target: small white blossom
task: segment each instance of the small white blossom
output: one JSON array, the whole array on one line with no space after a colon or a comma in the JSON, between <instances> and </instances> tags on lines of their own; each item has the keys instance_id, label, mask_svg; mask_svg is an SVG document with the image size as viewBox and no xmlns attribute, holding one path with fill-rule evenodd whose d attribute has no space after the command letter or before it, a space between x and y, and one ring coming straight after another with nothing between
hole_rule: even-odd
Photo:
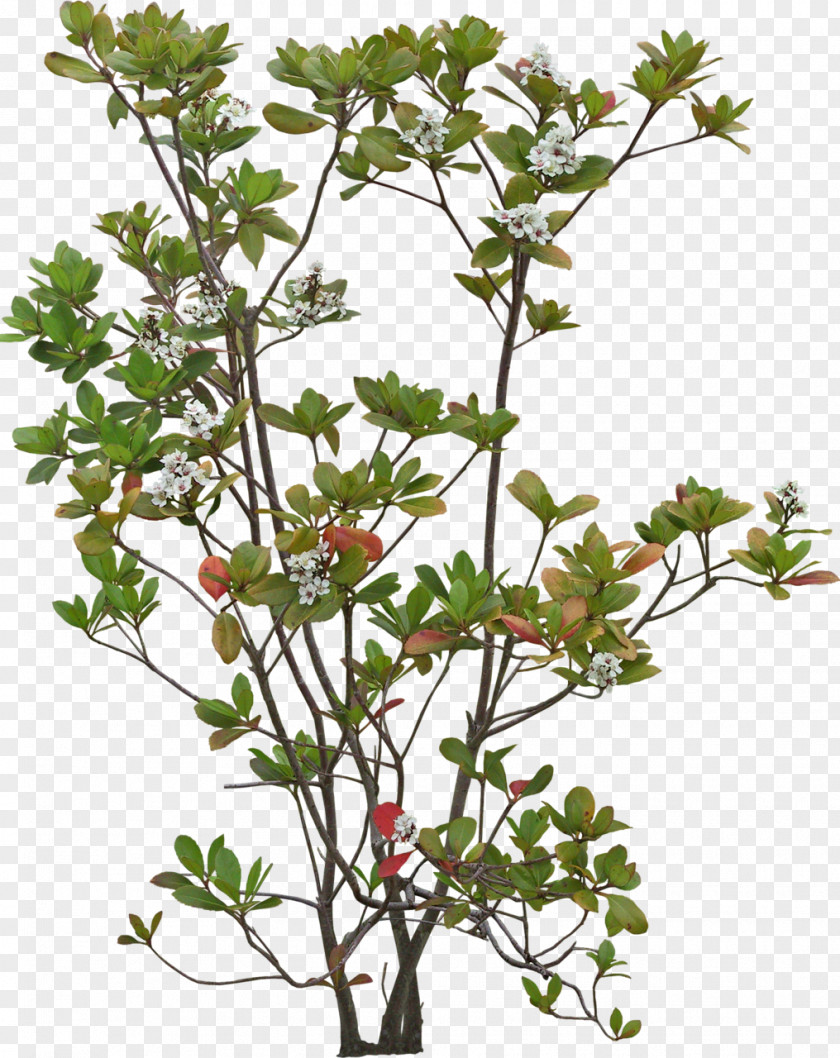
<instances>
[{"instance_id":1,"label":"small white blossom","mask_svg":"<svg viewBox=\"0 0 840 1058\"><path fill-rule=\"evenodd\" d=\"M331 587L329 580L324 574L329 548L325 541L321 541L315 548L297 555L293 555L288 557L289 579L298 586L299 602L310 606L319 597L329 594Z\"/></svg>"},{"instance_id":2,"label":"small white blossom","mask_svg":"<svg viewBox=\"0 0 840 1058\"><path fill-rule=\"evenodd\" d=\"M525 76L536 76L552 80L559 88L570 87L570 82L557 68L545 44L538 42L531 54L517 64L518 68L522 69Z\"/></svg>"},{"instance_id":3,"label":"small white blossom","mask_svg":"<svg viewBox=\"0 0 840 1058\"><path fill-rule=\"evenodd\" d=\"M222 102L215 111L215 123L227 131L242 127L247 124L249 116L253 109L248 102L231 96L226 102Z\"/></svg>"},{"instance_id":4,"label":"small white blossom","mask_svg":"<svg viewBox=\"0 0 840 1058\"><path fill-rule=\"evenodd\" d=\"M393 839L412 844L417 844L418 824L415 816L408 812L404 812L394 820L394 824Z\"/></svg>"},{"instance_id":5,"label":"small white blossom","mask_svg":"<svg viewBox=\"0 0 840 1058\"><path fill-rule=\"evenodd\" d=\"M585 674L586 679L600 687L611 687L616 685L617 678L621 671L621 662L613 653L601 652L593 655L589 668Z\"/></svg>"},{"instance_id":6,"label":"small white blossom","mask_svg":"<svg viewBox=\"0 0 840 1058\"><path fill-rule=\"evenodd\" d=\"M439 153L443 151L445 138L448 132L439 113L436 109L423 109L417 117L417 126L400 134L400 138L403 142L412 147L419 153L424 154Z\"/></svg>"},{"instance_id":7,"label":"small white blossom","mask_svg":"<svg viewBox=\"0 0 840 1058\"><path fill-rule=\"evenodd\" d=\"M148 353L156 360L162 360L168 369L174 369L178 367L186 354L188 346L185 340L179 336L170 334L160 328L161 314L157 309L147 309L141 315L140 319L142 327L135 344Z\"/></svg>"},{"instance_id":8,"label":"small white blossom","mask_svg":"<svg viewBox=\"0 0 840 1058\"><path fill-rule=\"evenodd\" d=\"M213 412L197 399L192 399L186 403L181 424L183 432L207 440L212 440L212 429L222 426L224 419L224 413Z\"/></svg>"},{"instance_id":9,"label":"small white blossom","mask_svg":"<svg viewBox=\"0 0 840 1058\"><path fill-rule=\"evenodd\" d=\"M190 459L186 452L177 450L162 456L163 469L149 488L154 506L163 506L170 500L178 501L188 494L195 485L205 484L208 474L207 469Z\"/></svg>"},{"instance_id":10,"label":"small white blossom","mask_svg":"<svg viewBox=\"0 0 840 1058\"><path fill-rule=\"evenodd\" d=\"M808 505L802 501L800 492L800 488L797 481L789 480L776 487L775 491L779 496L784 504L788 505L788 513L793 516L800 517L806 516L808 512Z\"/></svg>"},{"instance_id":11,"label":"small white blossom","mask_svg":"<svg viewBox=\"0 0 840 1058\"><path fill-rule=\"evenodd\" d=\"M199 274L198 281L200 290L197 298L188 301L183 305L184 312L192 316L196 323L212 324L224 319L226 311L226 301L235 288L231 284L226 284L216 293L207 277Z\"/></svg>"},{"instance_id":12,"label":"small white blossom","mask_svg":"<svg viewBox=\"0 0 840 1058\"><path fill-rule=\"evenodd\" d=\"M539 140L529 151L528 160L532 163L528 170L549 178L567 174L572 174L580 169L581 163L576 156L576 150L571 127L561 128L550 129L543 139Z\"/></svg>"},{"instance_id":13,"label":"small white blossom","mask_svg":"<svg viewBox=\"0 0 840 1058\"><path fill-rule=\"evenodd\" d=\"M512 208L494 211L494 219L505 227L507 231L516 238L524 241L545 244L551 239L547 218L536 205L524 203Z\"/></svg>"},{"instance_id":14,"label":"small white blossom","mask_svg":"<svg viewBox=\"0 0 840 1058\"><path fill-rule=\"evenodd\" d=\"M289 307L286 318L286 322L295 326L312 327L324 317L337 311L342 319L346 314L347 310L342 297L337 291L322 290L323 280L323 262L314 261L306 273L293 279L291 283L291 291L296 300L293 305Z\"/></svg>"}]
</instances>

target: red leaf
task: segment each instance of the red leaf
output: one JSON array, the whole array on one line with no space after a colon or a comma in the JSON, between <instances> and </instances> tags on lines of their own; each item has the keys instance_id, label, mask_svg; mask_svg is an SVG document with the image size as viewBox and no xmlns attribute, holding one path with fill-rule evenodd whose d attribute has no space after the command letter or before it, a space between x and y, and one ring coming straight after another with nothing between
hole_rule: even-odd
<instances>
[{"instance_id":1,"label":"red leaf","mask_svg":"<svg viewBox=\"0 0 840 1058\"><path fill-rule=\"evenodd\" d=\"M443 869L447 873L453 873L454 867L453 863L447 860L438 860L439 864Z\"/></svg>"},{"instance_id":2,"label":"red leaf","mask_svg":"<svg viewBox=\"0 0 840 1058\"><path fill-rule=\"evenodd\" d=\"M509 784L512 794L517 798L529 784L530 780L515 780Z\"/></svg>"},{"instance_id":3,"label":"red leaf","mask_svg":"<svg viewBox=\"0 0 840 1058\"><path fill-rule=\"evenodd\" d=\"M374 718L378 718L384 711L386 713L399 705L404 703L405 699L393 699L385 704L384 709L381 707L373 714Z\"/></svg>"},{"instance_id":4,"label":"red leaf","mask_svg":"<svg viewBox=\"0 0 840 1058\"><path fill-rule=\"evenodd\" d=\"M375 534L365 530L346 526L334 526L335 548L342 553L354 545L361 545L365 550L370 561L377 561L383 554L383 543L380 537Z\"/></svg>"},{"instance_id":5,"label":"red leaf","mask_svg":"<svg viewBox=\"0 0 840 1058\"><path fill-rule=\"evenodd\" d=\"M604 106L595 117L595 120L599 120L608 114L616 105L616 99L614 91L607 91L602 94L605 101Z\"/></svg>"},{"instance_id":6,"label":"red leaf","mask_svg":"<svg viewBox=\"0 0 840 1058\"><path fill-rule=\"evenodd\" d=\"M562 623L561 628L565 628L574 621L577 621L569 630L565 632L563 638L569 638L577 632L583 620L587 614L587 601L585 596L572 596L563 603L562 610Z\"/></svg>"},{"instance_id":7,"label":"red leaf","mask_svg":"<svg viewBox=\"0 0 840 1058\"><path fill-rule=\"evenodd\" d=\"M636 573L641 571L660 560L664 554L666 549L663 545L656 543L647 543L642 546L631 555L630 555L621 568L632 573Z\"/></svg>"},{"instance_id":8,"label":"red leaf","mask_svg":"<svg viewBox=\"0 0 840 1058\"><path fill-rule=\"evenodd\" d=\"M403 808L394 803L386 802L377 806L372 813L373 821L383 836L390 841L393 837L394 831L394 822L399 816L403 814Z\"/></svg>"},{"instance_id":9,"label":"red leaf","mask_svg":"<svg viewBox=\"0 0 840 1058\"><path fill-rule=\"evenodd\" d=\"M366 973L362 973L355 976L347 982L347 987L351 987L358 984L371 983L373 982L372 977Z\"/></svg>"},{"instance_id":10,"label":"red leaf","mask_svg":"<svg viewBox=\"0 0 840 1058\"><path fill-rule=\"evenodd\" d=\"M687 488L685 484L678 484L676 488L676 495L678 503L682 504L685 498L688 494Z\"/></svg>"},{"instance_id":11,"label":"red leaf","mask_svg":"<svg viewBox=\"0 0 840 1058\"><path fill-rule=\"evenodd\" d=\"M142 488L143 480L141 476L135 472L129 470L124 477L121 487L122 494L124 495L136 488Z\"/></svg>"},{"instance_id":12,"label":"red leaf","mask_svg":"<svg viewBox=\"0 0 840 1058\"><path fill-rule=\"evenodd\" d=\"M408 852L388 857L379 864L379 877L382 878L392 876L397 873L411 855L413 855L414 849Z\"/></svg>"},{"instance_id":13,"label":"red leaf","mask_svg":"<svg viewBox=\"0 0 840 1058\"><path fill-rule=\"evenodd\" d=\"M515 616L503 616L502 621L510 630L520 638L532 644L541 645L543 641L529 621L521 617Z\"/></svg>"},{"instance_id":14,"label":"red leaf","mask_svg":"<svg viewBox=\"0 0 840 1058\"><path fill-rule=\"evenodd\" d=\"M404 646L405 652L410 655L416 655L429 653L455 642L454 638L446 633L428 629L414 634L407 639Z\"/></svg>"},{"instance_id":15,"label":"red leaf","mask_svg":"<svg viewBox=\"0 0 840 1058\"><path fill-rule=\"evenodd\" d=\"M825 570L816 570L814 571L791 577L781 582L784 584L789 584L797 586L829 584L837 582L839 578L832 572Z\"/></svg>"},{"instance_id":16,"label":"red leaf","mask_svg":"<svg viewBox=\"0 0 840 1058\"><path fill-rule=\"evenodd\" d=\"M199 582L201 586L217 602L229 589L222 584L203 575L206 573L223 579L229 584L231 579L220 558L216 556L209 556L201 562L199 569Z\"/></svg>"}]
</instances>

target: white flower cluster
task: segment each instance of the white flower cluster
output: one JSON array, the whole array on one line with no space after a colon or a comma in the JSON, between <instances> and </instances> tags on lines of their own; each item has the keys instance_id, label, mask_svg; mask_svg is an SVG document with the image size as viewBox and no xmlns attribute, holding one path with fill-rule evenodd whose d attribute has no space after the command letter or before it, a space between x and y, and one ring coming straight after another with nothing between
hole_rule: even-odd
<instances>
[{"instance_id":1,"label":"white flower cluster","mask_svg":"<svg viewBox=\"0 0 840 1058\"><path fill-rule=\"evenodd\" d=\"M197 399L190 399L185 406L181 425L183 433L188 433L195 437L200 437L205 440L212 440L212 429L222 426L224 419L224 413L213 412Z\"/></svg>"},{"instance_id":2,"label":"white flower cluster","mask_svg":"<svg viewBox=\"0 0 840 1058\"><path fill-rule=\"evenodd\" d=\"M227 131L239 128L246 125L253 108L248 102L231 96L227 102L222 103L216 110L215 114L216 124Z\"/></svg>"},{"instance_id":3,"label":"white flower cluster","mask_svg":"<svg viewBox=\"0 0 840 1058\"><path fill-rule=\"evenodd\" d=\"M226 300L234 288L229 284L224 286L216 295L205 276L199 276L198 280L200 289L198 297L186 302L183 307L183 311L191 316L196 323L212 324L224 318L226 310Z\"/></svg>"},{"instance_id":4,"label":"white flower cluster","mask_svg":"<svg viewBox=\"0 0 840 1058\"><path fill-rule=\"evenodd\" d=\"M784 504L788 505L789 511L793 516L802 517L806 516L808 512L808 505L803 502L801 496L799 486L797 481L786 481L775 489Z\"/></svg>"},{"instance_id":5,"label":"white flower cluster","mask_svg":"<svg viewBox=\"0 0 840 1058\"><path fill-rule=\"evenodd\" d=\"M547 218L535 204L521 204L509 209L495 210L494 219L505 227L509 233L524 241L545 244L550 241L551 237Z\"/></svg>"},{"instance_id":6,"label":"white flower cluster","mask_svg":"<svg viewBox=\"0 0 840 1058\"><path fill-rule=\"evenodd\" d=\"M445 138L449 131L445 126L438 110L434 109L423 109L417 117L418 123L416 127L401 133L400 138L403 142L412 147L418 152L422 154L438 153L443 151Z\"/></svg>"},{"instance_id":7,"label":"white flower cluster","mask_svg":"<svg viewBox=\"0 0 840 1058\"><path fill-rule=\"evenodd\" d=\"M559 87L570 87L570 82L557 68L545 44L540 42L535 45L533 52L518 65L523 71L526 76L536 76L550 79Z\"/></svg>"},{"instance_id":8,"label":"white flower cluster","mask_svg":"<svg viewBox=\"0 0 840 1058\"><path fill-rule=\"evenodd\" d=\"M345 316L347 311L343 299L339 293L322 289L323 279L323 262L314 261L307 272L292 281L291 290L296 299L293 306L288 309L286 322L298 326L313 327L320 319L338 310L340 317Z\"/></svg>"},{"instance_id":9,"label":"white flower cluster","mask_svg":"<svg viewBox=\"0 0 840 1058\"><path fill-rule=\"evenodd\" d=\"M575 143L573 139L573 130L568 126L564 128L558 127L550 130L543 139L539 140L529 151L528 160L532 163L528 170L549 178L574 173L581 167L581 162L577 159Z\"/></svg>"},{"instance_id":10,"label":"white flower cluster","mask_svg":"<svg viewBox=\"0 0 840 1058\"><path fill-rule=\"evenodd\" d=\"M324 575L325 569L325 563L328 556L329 546L325 541L321 541L314 549L289 557L290 580L298 585L299 600L303 604L310 605L314 603L318 597L328 594L330 590L330 583Z\"/></svg>"},{"instance_id":11,"label":"white flower cluster","mask_svg":"<svg viewBox=\"0 0 840 1058\"><path fill-rule=\"evenodd\" d=\"M155 506L161 507L171 500L177 502L187 495L194 486L206 483L208 470L189 458L185 451L175 451L162 457L163 469L159 476L150 486L152 502Z\"/></svg>"},{"instance_id":12,"label":"white flower cluster","mask_svg":"<svg viewBox=\"0 0 840 1058\"><path fill-rule=\"evenodd\" d=\"M246 124L253 109L250 104L243 100L229 96L216 107L212 120L208 121L206 115L206 105L218 99L218 93L214 88L189 103L182 120L186 127L194 131L204 131L211 134L216 131L228 131L241 127Z\"/></svg>"},{"instance_id":13,"label":"white flower cluster","mask_svg":"<svg viewBox=\"0 0 840 1058\"><path fill-rule=\"evenodd\" d=\"M187 351L187 342L177 335L172 335L161 329L160 322L162 314L156 309L150 308L145 310L140 317L142 328L136 344L155 359L163 361L168 369L178 368Z\"/></svg>"},{"instance_id":14,"label":"white flower cluster","mask_svg":"<svg viewBox=\"0 0 840 1058\"><path fill-rule=\"evenodd\" d=\"M394 820L394 826L393 839L411 844L417 844L418 824L415 816L408 812L404 812Z\"/></svg>"},{"instance_id":15,"label":"white flower cluster","mask_svg":"<svg viewBox=\"0 0 840 1058\"><path fill-rule=\"evenodd\" d=\"M593 655L589 668L585 674L586 679L600 687L611 687L616 685L617 678L621 671L621 662L613 653L601 652Z\"/></svg>"}]
</instances>

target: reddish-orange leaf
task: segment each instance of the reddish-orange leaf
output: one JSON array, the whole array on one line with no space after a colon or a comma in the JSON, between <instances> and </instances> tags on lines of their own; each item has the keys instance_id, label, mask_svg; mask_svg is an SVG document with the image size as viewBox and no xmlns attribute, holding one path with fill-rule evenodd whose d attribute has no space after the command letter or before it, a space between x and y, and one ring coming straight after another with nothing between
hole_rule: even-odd
<instances>
[{"instance_id":1,"label":"reddish-orange leaf","mask_svg":"<svg viewBox=\"0 0 840 1058\"><path fill-rule=\"evenodd\" d=\"M503 623L515 634L520 638L530 643L539 645L543 642L540 636L529 621L521 617L511 615L502 617Z\"/></svg>"},{"instance_id":2,"label":"reddish-orange leaf","mask_svg":"<svg viewBox=\"0 0 840 1058\"><path fill-rule=\"evenodd\" d=\"M396 804L390 802L386 802L378 805L372 813L373 821L383 836L390 841L393 837L394 831L394 822L399 816L403 814L403 808Z\"/></svg>"},{"instance_id":3,"label":"reddish-orange leaf","mask_svg":"<svg viewBox=\"0 0 840 1058\"><path fill-rule=\"evenodd\" d=\"M357 544L364 548L370 561L377 561L383 554L383 543L380 537L375 534L365 530L346 526L334 526L335 548L342 553Z\"/></svg>"},{"instance_id":4,"label":"reddish-orange leaf","mask_svg":"<svg viewBox=\"0 0 840 1058\"><path fill-rule=\"evenodd\" d=\"M566 600L562 607L562 624L561 628L565 628L573 622L577 622L566 631L563 638L568 638L575 634L578 630L582 621L587 616L587 601L585 596L574 596Z\"/></svg>"},{"instance_id":5,"label":"reddish-orange leaf","mask_svg":"<svg viewBox=\"0 0 840 1058\"><path fill-rule=\"evenodd\" d=\"M405 699L393 699L385 704L384 709L381 707L372 715L377 718L384 712L386 713L399 705L404 703Z\"/></svg>"},{"instance_id":6,"label":"reddish-orange leaf","mask_svg":"<svg viewBox=\"0 0 840 1058\"><path fill-rule=\"evenodd\" d=\"M404 648L407 655L416 655L430 653L454 641L453 637L443 632L427 629L414 634L406 640Z\"/></svg>"},{"instance_id":7,"label":"reddish-orange leaf","mask_svg":"<svg viewBox=\"0 0 840 1058\"><path fill-rule=\"evenodd\" d=\"M347 982L347 987L351 987L355 985L367 983L372 983L373 981L372 977L369 974L363 973L355 976Z\"/></svg>"},{"instance_id":8,"label":"reddish-orange leaf","mask_svg":"<svg viewBox=\"0 0 840 1058\"><path fill-rule=\"evenodd\" d=\"M825 570L814 570L814 571L791 577L781 583L797 586L829 584L837 582L839 578L832 572Z\"/></svg>"},{"instance_id":9,"label":"reddish-orange leaf","mask_svg":"<svg viewBox=\"0 0 840 1058\"><path fill-rule=\"evenodd\" d=\"M515 780L508 785L510 785L510 789L514 797L518 797L529 784L530 780Z\"/></svg>"},{"instance_id":10,"label":"reddish-orange leaf","mask_svg":"<svg viewBox=\"0 0 840 1058\"><path fill-rule=\"evenodd\" d=\"M199 582L201 586L216 602L229 590L225 585L206 576L206 574L221 578L229 584L231 579L220 558L216 556L209 556L201 562L199 569Z\"/></svg>"},{"instance_id":11,"label":"reddish-orange leaf","mask_svg":"<svg viewBox=\"0 0 840 1058\"><path fill-rule=\"evenodd\" d=\"M124 495L136 488L142 488L143 480L141 476L135 472L129 470L124 477L121 487L122 494Z\"/></svg>"},{"instance_id":12,"label":"reddish-orange leaf","mask_svg":"<svg viewBox=\"0 0 840 1058\"><path fill-rule=\"evenodd\" d=\"M630 555L621 568L632 573L636 573L641 571L660 560L664 554L666 549L663 545L656 543L648 543L643 545L631 555Z\"/></svg>"},{"instance_id":13,"label":"reddish-orange leaf","mask_svg":"<svg viewBox=\"0 0 840 1058\"><path fill-rule=\"evenodd\" d=\"M414 849L408 852L388 857L379 864L379 877L382 878L392 876L397 873L411 855L413 855Z\"/></svg>"}]
</instances>

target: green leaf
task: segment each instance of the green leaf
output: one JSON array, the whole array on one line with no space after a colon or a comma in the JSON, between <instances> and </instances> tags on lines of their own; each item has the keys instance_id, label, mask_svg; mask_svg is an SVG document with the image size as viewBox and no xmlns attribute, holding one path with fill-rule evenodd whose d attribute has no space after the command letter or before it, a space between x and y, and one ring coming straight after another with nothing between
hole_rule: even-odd
<instances>
[{"instance_id":1,"label":"green leaf","mask_svg":"<svg viewBox=\"0 0 840 1058\"><path fill-rule=\"evenodd\" d=\"M179 861L192 873L203 878L204 872L204 861L202 852L194 839L186 835L181 835L175 840L174 850Z\"/></svg>"},{"instance_id":2,"label":"green leaf","mask_svg":"<svg viewBox=\"0 0 840 1058\"><path fill-rule=\"evenodd\" d=\"M115 129L120 121L126 119L128 114L128 108L124 101L114 93L109 96L106 108L107 116L111 127Z\"/></svg>"},{"instance_id":3,"label":"green leaf","mask_svg":"<svg viewBox=\"0 0 840 1058\"><path fill-rule=\"evenodd\" d=\"M648 930L648 923L644 914L638 906L629 897L608 893L603 893L608 901L612 914L623 929L632 934L642 934Z\"/></svg>"},{"instance_id":4,"label":"green leaf","mask_svg":"<svg viewBox=\"0 0 840 1058\"><path fill-rule=\"evenodd\" d=\"M151 878L151 884L164 888L172 890L176 890L183 887L192 885L190 879L186 876L176 872L163 872Z\"/></svg>"},{"instance_id":5,"label":"green leaf","mask_svg":"<svg viewBox=\"0 0 840 1058\"><path fill-rule=\"evenodd\" d=\"M471 259L471 266L489 269L500 265L508 258L509 252L508 242L499 237L494 237L483 240L476 248Z\"/></svg>"},{"instance_id":6,"label":"green leaf","mask_svg":"<svg viewBox=\"0 0 840 1058\"><path fill-rule=\"evenodd\" d=\"M257 268L265 249L265 236L262 229L253 224L243 224L239 231L238 242L245 255L252 265Z\"/></svg>"},{"instance_id":7,"label":"green leaf","mask_svg":"<svg viewBox=\"0 0 840 1058\"><path fill-rule=\"evenodd\" d=\"M263 116L269 125L279 131L293 135L307 134L318 130L328 124L327 120L316 115L277 103L270 103L263 110Z\"/></svg>"},{"instance_id":8,"label":"green leaf","mask_svg":"<svg viewBox=\"0 0 840 1058\"><path fill-rule=\"evenodd\" d=\"M457 857L462 858L463 854L473 839L476 831L477 825L475 820L467 817L463 817L450 822L447 833L448 839Z\"/></svg>"},{"instance_id":9,"label":"green leaf","mask_svg":"<svg viewBox=\"0 0 840 1058\"><path fill-rule=\"evenodd\" d=\"M460 739L453 737L442 739L439 749L444 758L457 765L469 776L473 778L477 776L474 755Z\"/></svg>"},{"instance_id":10,"label":"green leaf","mask_svg":"<svg viewBox=\"0 0 840 1058\"><path fill-rule=\"evenodd\" d=\"M517 142L513 137L501 132L488 131L481 134L484 142L497 159L502 162L505 167L514 172L525 173L527 169Z\"/></svg>"},{"instance_id":11,"label":"green leaf","mask_svg":"<svg viewBox=\"0 0 840 1058\"><path fill-rule=\"evenodd\" d=\"M174 898L183 904L196 908L217 911L223 910L226 905L212 893L202 888L195 886L186 886L173 892Z\"/></svg>"},{"instance_id":12,"label":"green leaf","mask_svg":"<svg viewBox=\"0 0 840 1058\"><path fill-rule=\"evenodd\" d=\"M358 134L359 147L366 158L378 169L389 172L399 172L409 168L410 162L397 156L394 148L389 147L381 140L370 135Z\"/></svg>"},{"instance_id":13,"label":"green leaf","mask_svg":"<svg viewBox=\"0 0 840 1058\"><path fill-rule=\"evenodd\" d=\"M539 261L562 269L571 269L572 265L571 259L568 254L557 246L550 244L543 245L536 243L523 243L519 246L522 252Z\"/></svg>"},{"instance_id":14,"label":"green leaf","mask_svg":"<svg viewBox=\"0 0 840 1058\"><path fill-rule=\"evenodd\" d=\"M418 835L418 842L421 848L434 858L441 859L445 858L446 853L440 837L437 831L432 828L422 828Z\"/></svg>"},{"instance_id":15,"label":"green leaf","mask_svg":"<svg viewBox=\"0 0 840 1058\"><path fill-rule=\"evenodd\" d=\"M50 52L45 57L45 64L50 71L58 76L69 78L82 83L97 83L104 82L105 78L91 65L80 60L57 52Z\"/></svg>"},{"instance_id":16,"label":"green leaf","mask_svg":"<svg viewBox=\"0 0 840 1058\"><path fill-rule=\"evenodd\" d=\"M437 497L433 496L418 496L401 501L395 505L400 509L413 517L432 517L445 513L447 509L445 502Z\"/></svg>"},{"instance_id":17,"label":"green leaf","mask_svg":"<svg viewBox=\"0 0 840 1058\"><path fill-rule=\"evenodd\" d=\"M615 1008L610 1016L609 1023L611 1029L616 1036L619 1033L623 1020L622 1014L618 1008Z\"/></svg>"}]
</instances>

